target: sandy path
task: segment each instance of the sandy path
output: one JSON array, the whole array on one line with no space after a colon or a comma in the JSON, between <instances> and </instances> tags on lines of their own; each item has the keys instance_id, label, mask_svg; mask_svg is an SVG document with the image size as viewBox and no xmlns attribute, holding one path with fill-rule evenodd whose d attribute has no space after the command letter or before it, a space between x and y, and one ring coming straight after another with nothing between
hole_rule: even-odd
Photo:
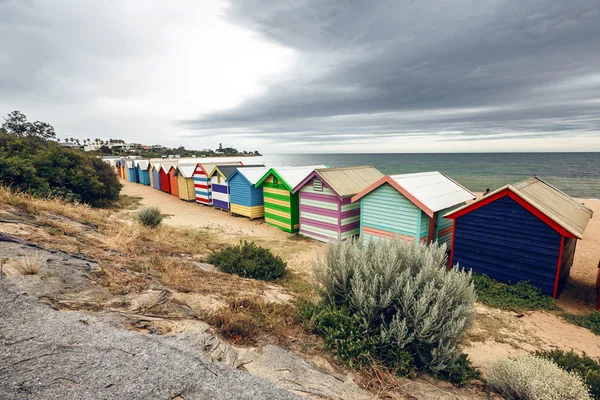
<instances>
[{"instance_id":1,"label":"sandy path","mask_svg":"<svg viewBox=\"0 0 600 400\"><path fill-rule=\"evenodd\" d=\"M251 240L271 249L285 260L293 271L300 273L309 278L312 274L312 262L325 244L316 241L299 238L294 234L287 233L265 223L263 219L250 221L248 218L231 216L226 212L210 207L182 200L175 196L154 189L150 187L121 180L124 186L121 193L125 195L142 197L142 206L156 206L165 214L170 215L162 222L170 226L196 229L200 228L210 230L224 242L234 244L244 239Z\"/></svg>"}]
</instances>

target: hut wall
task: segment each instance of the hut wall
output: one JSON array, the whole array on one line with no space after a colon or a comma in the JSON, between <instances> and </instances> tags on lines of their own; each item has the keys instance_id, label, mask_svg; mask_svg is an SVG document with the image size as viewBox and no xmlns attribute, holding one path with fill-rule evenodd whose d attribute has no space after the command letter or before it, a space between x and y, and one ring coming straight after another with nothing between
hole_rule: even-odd
<instances>
[{"instance_id":1,"label":"hut wall","mask_svg":"<svg viewBox=\"0 0 600 400\"><path fill-rule=\"evenodd\" d=\"M421 210L409 200L388 184L384 184L366 195L360 201L360 232L367 243L371 238L384 237L398 237L410 241L414 240L420 232L421 218Z\"/></svg>"},{"instance_id":2,"label":"hut wall","mask_svg":"<svg viewBox=\"0 0 600 400\"><path fill-rule=\"evenodd\" d=\"M575 253L577 240L576 238L567 238L565 237L563 245L563 251L561 259L561 263L557 293L556 295L558 296L562 290L568 278L573 261Z\"/></svg>"},{"instance_id":3,"label":"hut wall","mask_svg":"<svg viewBox=\"0 0 600 400\"><path fill-rule=\"evenodd\" d=\"M169 174L165 173L163 169L161 169L159 173L160 179L160 186L161 190L167 193L171 193L171 189L170 180Z\"/></svg>"},{"instance_id":4,"label":"hut wall","mask_svg":"<svg viewBox=\"0 0 600 400\"><path fill-rule=\"evenodd\" d=\"M324 181L322 185L322 191L314 191L314 179L312 179L299 189L300 234L321 241L335 240L340 239L340 215L341 201L338 197Z\"/></svg>"},{"instance_id":5,"label":"hut wall","mask_svg":"<svg viewBox=\"0 0 600 400\"><path fill-rule=\"evenodd\" d=\"M561 240L561 235L537 217L509 197L505 196L459 217L455 219L454 243L452 259L453 263L502 281L515 283L522 280L527 280L547 294L553 294ZM565 261L566 266L572 261Z\"/></svg>"},{"instance_id":6,"label":"hut wall","mask_svg":"<svg viewBox=\"0 0 600 400\"><path fill-rule=\"evenodd\" d=\"M216 172L211 178L211 186L212 202L213 206L225 210L229 210L230 197L229 190L229 186L225 179Z\"/></svg>"},{"instance_id":7,"label":"hut wall","mask_svg":"<svg viewBox=\"0 0 600 400\"><path fill-rule=\"evenodd\" d=\"M161 189L161 184L160 173L158 169L154 168L152 168L153 184L152 186L156 189L159 190Z\"/></svg>"},{"instance_id":8,"label":"hut wall","mask_svg":"<svg viewBox=\"0 0 600 400\"><path fill-rule=\"evenodd\" d=\"M262 182L264 197L264 209L265 222L273 226L275 226L287 232L293 233L299 231L299 197L298 192L293 194L280 182L275 183L273 173Z\"/></svg>"},{"instance_id":9,"label":"hut wall","mask_svg":"<svg viewBox=\"0 0 600 400\"><path fill-rule=\"evenodd\" d=\"M154 187L154 177L152 168L151 167L148 171L149 181L149 186Z\"/></svg>"},{"instance_id":10,"label":"hut wall","mask_svg":"<svg viewBox=\"0 0 600 400\"><path fill-rule=\"evenodd\" d=\"M150 185L150 182L149 173L147 169L146 170L142 169L138 166L136 168L139 179L139 183L145 185Z\"/></svg>"},{"instance_id":11,"label":"hut wall","mask_svg":"<svg viewBox=\"0 0 600 400\"><path fill-rule=\"evenodd\" d=\"M197 166L194 173L193 177L195 189L195 194L196 202L200 204L208 205L212 205L211 184L210 180L200 166Z\"/></svg>"},{"instance_id":12,"label":"hut wall","mask_svg":"<svg viewBox=\"0 0 600 400\"><path fill-rule=\"evenodd\" d=\"M136 168L134 167L126 169L128 170L128 178L129 182L131 182L135 183L136 181Z\"/></svg>"},{"instance_id":13,"label":"hut wall","mask_svg":"<svg viewBox=\"0 0 600 400\"><path fill-rule=\"evenodd\" d=\"M262 218L264 215L263 186L255 187L247 182L239 173L229 178L230 202L230 209L231 213L248 217L251 219L258 218Z\"/></svg>"},{"instance_id":14,"label":"hut wall","mask_svg":"<svg viewBox=\"0 0 600 400\"><path fill-rule=\"evenodd\" d=\"M439 245L446 244L447 250L451 250L452 240L452 220L447 219L443 218L444 215L453 210L457 208L461 207L461 204L455 206L444 209L437 212L435 216L436 222L435 229L435 233L434 240L437 239Z\"/></svg>"},{"instance_id":15,"label":"hut wall","mask_svg":"<svg viewBox=\"0 0 600 400\"><path fill-rule=\"evenodd\" d=\"M360 202L355 203L351 203L351 198L345 198L340 204L340 216L341 220L340 223L340 239L343 240L360 234Z\"/></svg>"},{"instance_id":16,"label":"hut wall","mask_svg":"<svg viewBox=\"0 0 600 400\"><path fill-rule=\"evenodd\" d=\"M195 193L194 182L193 178L186 178L180 174L177 175L178 191L180 199L188 201L195 201Z\"/></svg>"},{"instance_id":17,"label":"hut wall","mask_svg":"<svg viewBox=\"0 0 600 400\"><path fill-rule=\"evenodd\" d=\"M171 168L168 175L169 177L170 189L171 189L170 193L174 196L180 197L179 196L179 190L177 181L177 177L175 174L175 168Z\"/></svg>"}]
</instances>

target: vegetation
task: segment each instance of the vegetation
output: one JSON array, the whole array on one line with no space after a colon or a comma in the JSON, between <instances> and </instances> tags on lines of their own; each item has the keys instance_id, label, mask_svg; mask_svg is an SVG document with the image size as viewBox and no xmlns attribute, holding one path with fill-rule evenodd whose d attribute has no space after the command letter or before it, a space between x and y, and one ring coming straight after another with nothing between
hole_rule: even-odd
<instances>
[{"instance_id":1,"label":"vegetation","mask_svg":"<svg viewBox=\"0 0 600 400\"><path fill-rule=\"evenodd\" d=\"M164 217L160 211L157 207L147 207L140 210L136 215L136 219L143 225L147 227L154 228L158 227L162 221Z\"/></svg>"},{"instance_id":2,"label":"vegetation","mask_svg":"<svg viewBox=\"0 0 600 400\"><path fill-rule=\"evenodd\" d=\"M42 252L38 251L31 252L23 252L21 258L17 259L15 263L15 268L23 275L34 275L38 274L40 268L44 262L44 257Z\"/></svg>"},{"instance_id":3,"label":"vegetation","mask_svg":"<svg viewBox=\"0 0 600 400\"><path fill-rule=\"evenodd\" d=\"M247 278L251 278L269 281L275 280L281 278L286 275L287 266L285 262L278 256L273 255L270 250L258 246L253 242L245 241L236 246L232 246L211 254L208 259L208 262L215 265L220 272L232 273Z\"/></svg>"},{"instance_id":4,"label":"vegetation","mask_svg":"<svg viewBox=\"0 0 600 400\"><path fill-rule=\"evenodd\" d=\"M324 337L327 347L343 362L352 368L361 368L373 361L405 375L412 370L425 371L460 384L470 381L478 373L459 349L459 342L476 316L473 307L476 297L470 273L458 269L446 270L445 247L412 244L399 240L383 240L371 241L366 245L359 241L350 241L329 243L324 255L314 268L321 287L323 300L320 305L306 307L300 312L308 328Z\"/></svg>"},{"instance_id":5,"label":"vegetation","mask_svg":"<svg viewBox=\"0 0 600 400\"><path fill-rule=\"evenodd\" d=\"M108 206L118 198L121 186L115 173L108 164L99 159L74 150L63 148L49 140L55 135L52 127L42 122L28 123L24 115L14 111L6 118L0 133L0 184L9 187L13 190L32 194L37 197L59 198L74 202L80 202L99 207Z\"/></svg>"},{"instance_id":6,"label":"vegetation","mask_svg":"<svg viewBox=\"0 0 600 400\"><path fill-rule=\"evenodd\" d=\"M531 356L525 356L513 360L509 359L499 360L490 366L487 376L487 381L490 386L508 399L535 400L586 400L591 398L585 384L577 373L566 371L548 359Z\"/></svg>"},{"instance_id":7,"label":"vegetation","mask_svg":"<svg viewBox=\"0 0 600 400\"><path fill-rule=\"evenodd\" d=\"M588 329L597 335L600 335L600 311L595 311L590 313L581 315L564 313L562 317L569 322L574 324Z\"/></svg>"},{"instance_id":8,"label":"vegetation","mask_svg":"<svg viewBox=\"0 0 600 400\"><path fill-rule=\"evenodd\" d=\"M524 281L519 282L513 285L500 282L483 274L473 273L473 280L477 293L478 300L487 305L496 308L518 312L533 310L558 310L559 308L552 297L544 294L537 288Z\"/></svg>"},{"instance_id":9,"label":"vegetation","mask_svg":"<svg viewBox=\"0 0 600 400\"><path fill-rule=\"evenodd\" d=\"M579 355L572 350L567 352L562 350L552 350L550 351L539 351L535 353L535 355L552 361L565 370L570 372L574 372L580 375L589 389L592 396L595 400L600 400L600 364L599 360L593 359L585 354Z\"/></svg>"}]
</instances>

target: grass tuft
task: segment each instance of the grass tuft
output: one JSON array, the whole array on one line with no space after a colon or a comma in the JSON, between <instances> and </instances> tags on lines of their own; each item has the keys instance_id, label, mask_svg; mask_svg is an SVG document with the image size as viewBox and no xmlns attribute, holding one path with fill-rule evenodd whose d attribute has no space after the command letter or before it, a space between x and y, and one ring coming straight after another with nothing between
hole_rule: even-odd
<instances>
[{"instance_id":1,"label":"grass tuft","mask_svg":"<svg viewBox=\"0 0 600 400\"><path fill-rule=\"evenodd\" d=\"M39 251L35 251L31 252L23 252L22 257L16 260L15 267L22 275L34 275L38 274L40 268L44 262L44 256L43 252Z\"/></svg>"},{"instance_id":2,"label":"grass tuft","mask_svg":"<svg viewBox=\"0 0 600 400\"><path fill-rule=\"evenodd\" d=\"M215 265L219 271L238 275L242 277L271 281L276 280L285 276L287 271L287 264L278 256L273 255L270 250L258 246L253 242L243 241L239 245L229 247L209 255L208 262Z\"/></svg>"},{"instance_id":3,"label":"grass tuft","mask_svg":"<svg viewBox=\"0 0 600 400\"><path fill-rule=\"evenodd\" d=\"M506 284L482 274L473 273L473 280L477 293L478 301L492 307L517 312L537 310L558 310L560 309L553 298L541 292L541 290L524 281L519 282L515 284Z\"/></svg>"},{"instance_id":4,"label":"grass tuft","mask_svg":"<svg viewBox=\"0 0 600 400\"><path fill-rule=\"evenodd\" d=\"M157 207L147 207L140 210L136 215L136 219L143 225L150 228L154 228L158 227L161 223L164 217L160 211Z\"/></svg>"}]
</instances>

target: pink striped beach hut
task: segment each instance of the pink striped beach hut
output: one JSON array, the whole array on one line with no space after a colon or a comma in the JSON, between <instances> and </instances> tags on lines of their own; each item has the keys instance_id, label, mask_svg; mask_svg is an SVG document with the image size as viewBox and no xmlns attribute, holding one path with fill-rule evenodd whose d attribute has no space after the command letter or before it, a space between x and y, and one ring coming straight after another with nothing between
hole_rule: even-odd
<instances>
[{"instance_id":1,"label":"pink striped beach hut","mask_svg":"<svg viewBox=\"0 0 600 400\"><path fill-rule=\"evenodd\" d=\"M300 234L320 241L341 240L360 234L360 204L351 202L351 198L383 177L382 173L372 166L358 166L356 167L330 168L317 169L294 188L293 193L299 193L300 213Z\"/></svg>"}]
</instances>

